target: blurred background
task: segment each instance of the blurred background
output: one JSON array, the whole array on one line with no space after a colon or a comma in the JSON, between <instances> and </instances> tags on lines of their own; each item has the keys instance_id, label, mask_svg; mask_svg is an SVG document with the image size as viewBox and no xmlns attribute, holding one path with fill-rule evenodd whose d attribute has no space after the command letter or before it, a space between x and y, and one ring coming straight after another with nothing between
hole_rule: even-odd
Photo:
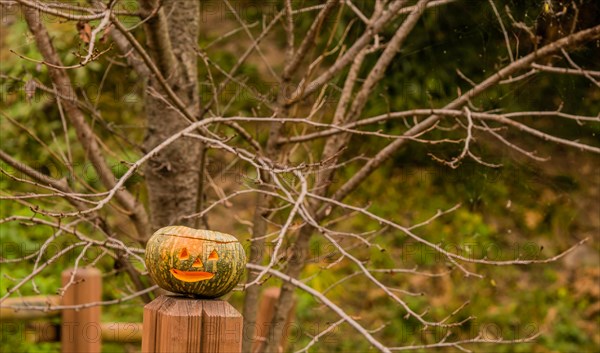
<instances>
[{"instance_id":1,"label":"blurred background","mask_svg":"<svg viewBox=\"0 0 600 353\"><path fill-rule=\"evenodd\" d=\"M448 261L392 229L383 229L375 247L353 247L353 255L378 268L399 266L449 274L438 277L398 274L382 274L388 286L426 295L405 296L406 302L418 313L428 310L440 318L469 301L455 321L477 316L454 331L455 337L473 337L478 331L512 340L541 331L542 335L533 342L513 345L469 345L481 352L597 352L600 346L600 158L594 154L566 148L514 131L504 136L513 143L550 160L537 162L489 138L478 138L476 151L484 160L502 166L494 169L468 160L455 170L434 160L429 154L450 160L461 149L456 145L411 143L377 171L345 201L355 205L370 204L369 211L402 224L415 224L460 202L461 208L419 229L416 233L463 255L494 260L547 258L558 254L584 238L590 239L560 260L546 264L504 266L474 265L469 268L485 278L466 277L460 270L451 270ZM417 108L441 107L471 86L456 71L478 83L508 62L505 39L488 1L457 1L424 13L369 101L363 115L368 116ZM0 36L0 141L3 151L41 172L59 179L80 178L97 190L103 190L95 171L82 162L68 170L56 161L66 149L57 103L48 92L28 88L28 81L50 82L41 64L18 57L41 58L18 8L2 1ZM116 178L128 169L120 160L135 161L145 134L142 80L116 55L107 55L69 73L81 99L102 113L102 119L92 119ZM309 262L301 276L309 285L342 306L366 327L381 328L376 334L382 341L402 345L432 342L447 334L442 328L422 331L415 319L403 319L405 312L381 291L364 285L363 279L337 282L356 271L350 264L340 263L333 272L326 269L337 257L334 250L318 238L311 239ZM559 109L576 115L597 116L600 109L600 89L583 76L541 73L512 84L496 86L472 103L484 110L522 111ZM578 26L585 28L600 24L600 4L594 0L551 1L496 1L513 41L518 41L519 56L564 35L563 29L571 27L577 8ZM1 254L0 295L31 272L35 261L7 262L38 251L41 243L54 234L53 228L19 222L0 223ZM251 42L244 36L213 42L240 25L220 2L202 2L200 48L206 48L211 60L229 70ZM306 292L297 290L294 321L288 336L287 351L299 351L317 334L339 318ZM234 234L242 241L249 239L254 197L247 195L215 208L207 219L212 229ZM231 156L210 152L207 171L218 188L209 191L208 198L218 199L217 189L229 194L255 176L253 169L233 165ZM60 350L60 342L37 342L26 322L2 320L2 352L54 352ZM526 117L522 121L551 134L599 145L600 124ZM0 218L36 215L27 199L10 198L30 192L30 186L9 176L11 168L2 162ZM72 54L83 46L76 24L48 17L44 22L65 65L74 65L80 60ZM354 352L371 350L370 345L347 325L339 325L309 350L313 352ZM47 267L34 280L17 290L20 296L58 293L61 272L72 265L79 252L73 252ZM103 272L102 299L108 300L128 295L132 284L112 258L103 257L94 264ZM231 114L265 116L265 108L254 97L233 85L221 93ZM265 96L274 93L266 65L253 56L241 66L238 76ZM138 298L126 302L102 307L102 322L142 322L143 302ZM259 25L282 8L280 2L234 1L246 23ZM274 68L284 65L285 33L277 30L262 43L263 54ZM569 53L575 62L590 70L600 70L600 46L596 41ZM387 140L362 135L347 146L346 154L358 156L385 147ZM358 234L382 228L358 214L337 225L337 230ZM103 342L104 352L139 352L140 343ZM206 65L198 64L202 103L212 98ZM125 184L141 201L146 199L143 175L138 173ZM509 24L506 6L513 17L534 29L538 42ZM47 260L75 238L67 235L56 240L40 260ZM400 134L405 128L401 123L388 121L368 129ZM236 290L226 299L241 311L245 292ZM313 18L309 13L296 16L297 28L308 28ZM352 166L342 170L334 182L344 181L357 170ZM96 260L101 250L90 250L81 260L84 265ZM366 30L359 22L346 35L354 39ZM543 63L552 66L566 63L564 57L550 57ZM354 14L342 10L338 21L353 21ZM132 227L116 216L109 221L116 227ZM249 128L263 141L267 133L249 124ZM318 1L293 1L296 7L309 7ZM353 3L366 11L372 4L358 0ZM270 277L264 287L281 285L277 279ZM452 138L454 132L434 131L440 137ZM83 160L83 150L74 148L75 159ZM212 72L214 81L224 78L221 72ZM60 324L60 316L43 320ZM390 37L395 29L390 27L382 36ZM98 46L102 50L109 48L110 40ZM142 42L144 31L134 32ZM437 351L457 351L454 346ZM131 144L121 142L124 135Z\"/></svg>"}]
</instances>

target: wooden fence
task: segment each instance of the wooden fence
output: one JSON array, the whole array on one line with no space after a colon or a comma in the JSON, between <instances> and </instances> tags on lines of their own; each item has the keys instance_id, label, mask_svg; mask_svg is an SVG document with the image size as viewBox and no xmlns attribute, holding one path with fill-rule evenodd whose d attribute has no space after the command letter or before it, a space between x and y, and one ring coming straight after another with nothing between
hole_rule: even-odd
<instances>
[{"instance_id":1,"label":"wooden fence","mask_svg":"<svg viewBox=\"0 0 600 353\"><path fill-rule=\"evenodd\" d=\"M142 343L142 352L236 353L241 351L243 328L243 319L240 313L227 302L220 300L203 300L172 296L160 296L144 307L143 323L101 323L101 306L96 305L77 309L67 309L56 311L27 310L32 306L78 306L101 301L102 287L101 273L96 269L78 269L74 275L71 269L62 272L62 288L70 284L62 297L57 295L45 296L34 296L5 299L0 310L0 319L5 327L15 322L26 323L25 338L31 342L55 342L60 340L62 353L100 353L102 341ZM258 311L257 323L262 329L257 331L253 351L260 348L273 314L275 304L279 295L279 288L269 288L264 291ZM46 320L61 314L61 325L54 325ZM279 351L284 351L285 346L281 346Z\"/></svg>"}]
</instances>

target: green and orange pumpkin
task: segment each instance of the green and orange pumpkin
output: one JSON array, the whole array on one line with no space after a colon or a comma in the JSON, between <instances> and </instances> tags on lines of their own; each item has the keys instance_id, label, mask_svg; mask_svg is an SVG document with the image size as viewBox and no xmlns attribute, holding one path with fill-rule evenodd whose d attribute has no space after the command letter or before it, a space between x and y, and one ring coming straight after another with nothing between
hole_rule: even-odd
<instances>
[{"instance_id":1,"label":"green and orange pumpkin","mask_svg":"<svg viewBox=\"0 0 600 353\"><path fill-rule=\"evenodd\" d=\"M236 285L244 272L246 261L244 249L238 240L233 236L223 233L205 230L198 230L182 226L170 226L157 230L149 240L147 244L145 258L146 266L150 276L160 287L171 292L191 295L203 298L214 298L222 296L232 290Z\"/></svg>"}]
</instances>

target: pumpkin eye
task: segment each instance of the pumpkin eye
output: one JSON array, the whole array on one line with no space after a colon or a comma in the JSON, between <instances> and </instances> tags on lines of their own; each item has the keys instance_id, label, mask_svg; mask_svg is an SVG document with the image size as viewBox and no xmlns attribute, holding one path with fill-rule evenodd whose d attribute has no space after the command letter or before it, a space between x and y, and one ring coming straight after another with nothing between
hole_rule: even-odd
<instances>
[{"instance_id":1,"label":"pumpkin eye","mask_svg":"<svg viewBox=\"0 0 600 353\"><path fill-rule=\"evenodd\" d=\"M188 249L184 247L180 252L179 256L179 260L185 260L189 259L189 254L187 250Z\"/></svg>"},{"instance_id":2,"label":"pumpkin eye","mask_svg":"<svg viewBox=\"0 0 600 353\"><path fill-rule=\"evenodd\" d=\"M201 261L199 257L197 258L196 259L192 265L193 268L196 268L203 267L202 261Z\"/></svg>"},{"instance_id":3,"label":"pumpkin eye","mask_svg":"<svg viewBox=\"0 0 600 353\"><path fill-rule=\"evenodd\" d=\"M208 260L218 260L219 257L216 251L217 250L213 250L210 254L208 258Z\"/></svg>"}]
</instances>

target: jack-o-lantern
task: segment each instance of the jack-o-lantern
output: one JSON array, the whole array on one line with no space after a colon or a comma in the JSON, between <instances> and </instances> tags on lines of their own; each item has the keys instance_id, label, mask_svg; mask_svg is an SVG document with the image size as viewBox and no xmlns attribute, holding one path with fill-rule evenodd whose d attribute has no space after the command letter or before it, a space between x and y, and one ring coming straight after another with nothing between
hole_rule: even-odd
<instances>
[{"instance_id":1,"label":"jack-o-lantern","mask_svg":"<svg viewBox=\"0 0 600 353\"><path fill-rule=\"evenodd\" d=\"M214 298L224 295L234 288L243 274L246 262L245 252L239 241L233 236L219 232L204 230L198 230L182 226L170 226L158 230L148 241L146 249L145 262L150 276L161 288L176 293L187 294L205 298Z\"/></svg>"}]
</instances>

